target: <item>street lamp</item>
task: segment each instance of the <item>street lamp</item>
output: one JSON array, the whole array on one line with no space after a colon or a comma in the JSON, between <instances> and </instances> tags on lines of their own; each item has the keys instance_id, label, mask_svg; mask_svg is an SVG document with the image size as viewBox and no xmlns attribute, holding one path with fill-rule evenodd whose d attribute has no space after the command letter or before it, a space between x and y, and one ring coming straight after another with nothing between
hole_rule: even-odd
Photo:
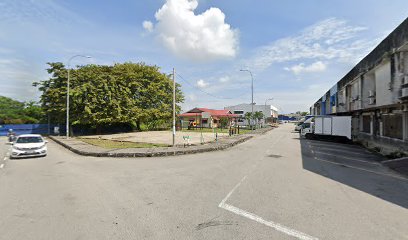
<instances>
[{"instance_id":1,"label":"street lamp","mask_svg":"<svg viewBox=\"0 0 408 240\"><path fill-rule=\"evenodd\" d=\"M68 61L67 79L67 92L66 109L66 137L68 140L69 136L69 114L70 100L69 96L70 86L70 64L71 60L72 60L77 57L89 58L93 58L91 56L79 55L73 55Z\"/></svg>"},{"instance_id":2,"label":"street lamp","mask_svg":"<svg viewBox=\"0 0 408 240\"><path fill-rule=\"evenodd\" d=\"M242 71L249 72L251 76L251 92L252 96L251 105L251 110L252 118L254 113L253 107L254 108L253 90L253 76L251 71L247 69L242 69L239 71ZM252 120L250 124L251 126L252 129Z\"/></svg>"},{"instance_id":3,"label":"street lamp","mask_svg":"<svg viewBox=\"0 0 408 240\"><path fill-rule=\"evenodd\" d=\"M265 113L267 113L266 105L267 101L272 101L273 99L274 98L269 98L265 100ZM265 125L266 123L267 117L266 119L265 117ZM271 115L273 115L272 113Z\"/></svg>"}]
</instances>

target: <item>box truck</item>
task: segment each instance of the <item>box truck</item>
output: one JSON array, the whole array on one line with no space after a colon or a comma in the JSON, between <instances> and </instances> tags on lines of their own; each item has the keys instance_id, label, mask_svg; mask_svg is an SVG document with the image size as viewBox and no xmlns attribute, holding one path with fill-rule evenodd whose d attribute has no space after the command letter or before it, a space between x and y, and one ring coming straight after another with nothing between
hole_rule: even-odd
<instances>
[{"instance_id":1,"label":"box truck","mask_svg":"<svg viewBox=\"0 0 408 240\"><path fill-rule=\"evenodd\" d=\"M315 116L308 119L302 124L301 135L309 139L343 139L352 140L351 133L352 129L351 128L351 116Z\"/></svg>"}]
</instances>

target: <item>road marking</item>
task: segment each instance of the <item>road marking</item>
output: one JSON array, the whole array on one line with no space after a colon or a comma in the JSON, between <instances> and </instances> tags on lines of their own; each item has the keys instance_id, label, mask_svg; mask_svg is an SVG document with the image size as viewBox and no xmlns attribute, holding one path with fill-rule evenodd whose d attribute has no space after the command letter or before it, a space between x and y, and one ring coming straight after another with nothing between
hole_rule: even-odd
<instances>
[{"instance_id":1,"label":"road marking","mask_svg":"<svg viewBox=\"0 0 408 240\"><path fill-rule=\"evenodd\" d=\"M313 237L304 233L290 228L275 222L271 221L264 220L263 218L254 214L238 208L228 204L226 204L226 202L237 188L246 180L247 176L247 175L241 179L239 183L234 186L234 187L220 203L218 207L236 214L249 219L255 221L264 225L275 229L276 230L286 234L297 238L303 240L317 240L318 238Z\"/></svg>"},{"instance_id":2,"label":"road marking","mask_svg":"<svg viewBox=\"0 0 408 240\"><path fill-rule=\"evenodd\" d=\"M4 166L4 164L1 164L0 167L1 170Z\"/></svg>"},{"instance_id":3,"label":"road marking","mask_svg":"<svg viewBox=\"0 0 408 240\"><path fill-rule=\"evenodd\" d=\"M395 162L402 161L407 161L407 159L405 158L401 158L397 159L393 159L389 160L381 161L381 163Z\"/></svg>"},{"instance_id":4,"label":"road marking","mask_svg":"<svg viewBox=\"0 0 408 240\"><path fill-rule=\"evenodd\" d=\"M2 160L6 161L7 159L7 157L3 157L5 158Z\"/></svg>"},{"instance_id":5,"label":"road marking","mask_svg":"<svg viewBox=\"0 0 408 240\"><path fill-rule=\"evenodd\" d=\"M317 147L313 146L312 148L316 148L325 149L331 151L338 152L342 152L340 153L346 152L350 154L360 155L362 156L366 156L369 154L367 153L356 152L349 150L345 149L345 150L336 149L332 148L322 147Z\"/></svg>"},{"instance_id":6,"label":"road marking","mask_svg":"<svg viewBox=\"0 0 408 240\"><path fill-rule=\"evenodd\" d=\"M312 149L312 152L325 155L337 157L344 159L346 159L359 162L367 163L375 165L380 165L379 163L375 162L373 162L362 160L346 157L333 154L317 151L313 151Z\"/></svg>"},{"instance_id":7,"label":"road marking","mask_svg":"<svg viewBox=\"0 0 408 240\"><path fill-rule=\"evenodd\" d=\"M267 226L273 228L278 231L282 232L288 235L304 240L317 240L318 238L313 237L302 232L295 230L274 222L265 220L259 216L258 216L254 214L225 203L220 207L226 210L236 214L252 220Z\"/></svg>"},{"instance_id":8,"label":"road marking","mask_svg":"<svg viewBox=\"0 0 408 240\"><path fill-rule=\"evenodd\" d=\"M314 159L320 161L330 163L335 165L344 166L354 169L355 169L372 173L385 176L394 178L402 180L408 181L408 179L406 178L395 175L388 174L382 173L377 172L369 170L362 168L357 167L346 164L339 163L327 160L314 157Z\"/></svg>"},{"instance_id":9,"label":"road marking","mask_svg":"<svg viewBox=\"0 0 408 240\"><path fill-rule=\"evenodd\" d=\"M246 180L247 176L244 176L240 181L227 195L220 203L219 206L220 207L225 204L225 203L232 194L242 183L243 182Z\"/></svg>"}]
</instances>

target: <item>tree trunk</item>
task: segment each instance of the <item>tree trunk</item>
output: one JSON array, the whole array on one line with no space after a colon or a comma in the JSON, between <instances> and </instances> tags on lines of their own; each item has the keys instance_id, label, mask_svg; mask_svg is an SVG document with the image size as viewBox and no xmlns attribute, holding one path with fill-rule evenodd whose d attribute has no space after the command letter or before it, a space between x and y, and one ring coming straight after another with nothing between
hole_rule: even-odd
<instances>
[{"instance_id":1,"label":"tree trunk","mask_svg":"<svg viewBox=\"0 0 408 240\"><path fill-rule=\"evenodd\" d=\"M101 134L102 127L100 126L102 125L97 125L96 128L96 133L97 135Z\"/></svg>"}]
</instances>

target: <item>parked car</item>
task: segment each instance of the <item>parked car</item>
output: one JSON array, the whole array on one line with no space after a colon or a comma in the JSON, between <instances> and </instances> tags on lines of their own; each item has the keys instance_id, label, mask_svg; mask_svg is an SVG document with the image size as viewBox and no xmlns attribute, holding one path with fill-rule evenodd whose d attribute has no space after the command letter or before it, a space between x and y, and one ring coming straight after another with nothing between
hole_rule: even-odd
<instances>
[{"instance_id":1,"label":"parked car","mask_svg":"<svg viewBox=\"0 0 408 240\"><path fill-rule=\"evenodd\" d=\"M296 123L295 124L295 131L301 132L299 131L301 131L302 125L304 122L305 121L300 121Z\"/></svg>"},{"instance_id":2,"label":"parked car","mask_svg":"<svg viewBox=\"0 0 408 240\"><path fill-rule=\"evenodd\" d=\"M15 141L12 144L11 158L31 157L40 156L46 156L47 154L47 145L48 141L45 140L41 135L33 134L25 134L17 137Z\"/></svg>"}]
</instances>

